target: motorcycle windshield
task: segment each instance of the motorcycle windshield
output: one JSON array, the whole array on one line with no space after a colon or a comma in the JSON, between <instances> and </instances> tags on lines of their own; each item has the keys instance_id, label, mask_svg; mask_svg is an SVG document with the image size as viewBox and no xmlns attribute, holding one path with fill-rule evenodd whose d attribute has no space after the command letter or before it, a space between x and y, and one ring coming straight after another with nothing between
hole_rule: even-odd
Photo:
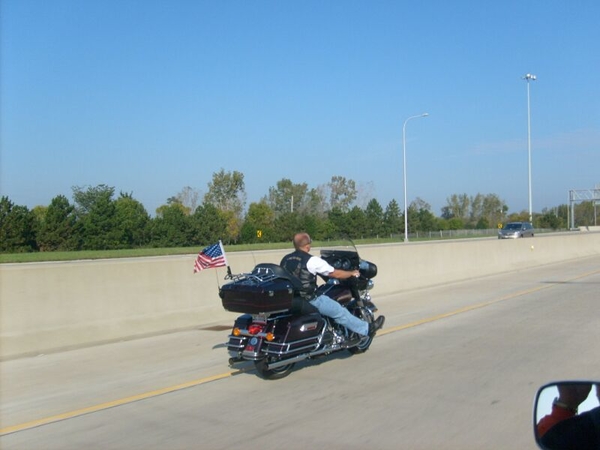
<instances>
[{"instance_id":1,"label":"motorcycle windshield","mask_svg":"<svg viewBox=\"0 0 600 450\"><path fill-rule=\"evenodd\" d=\"M327 241L327 245L322 248L319 255L336 269L347 270L354 270L358 269L360 262L360 257L357 249L353 241L347 238L342 238L335 240Z\"/></svg>"}]
</instances>

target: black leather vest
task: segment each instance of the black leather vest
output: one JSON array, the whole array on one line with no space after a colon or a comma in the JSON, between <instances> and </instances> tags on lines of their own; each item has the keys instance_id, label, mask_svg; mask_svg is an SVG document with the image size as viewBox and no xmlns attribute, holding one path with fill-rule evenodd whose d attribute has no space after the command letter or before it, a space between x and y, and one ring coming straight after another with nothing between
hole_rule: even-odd
<instances>
[{"instance_id":1,"label":"black leather vest","mask_svg":"<svg viewBox=\"0 0 600 450\"><path fill-rule=\"evenodd\" d=\"M312 256L308 253L299 250L284 256L279 264L301 280L302 286L301 294L305 297L312 297L317 287L317 277L309 272L307 268L307 262Z\"/></svg>"}]
</instances>

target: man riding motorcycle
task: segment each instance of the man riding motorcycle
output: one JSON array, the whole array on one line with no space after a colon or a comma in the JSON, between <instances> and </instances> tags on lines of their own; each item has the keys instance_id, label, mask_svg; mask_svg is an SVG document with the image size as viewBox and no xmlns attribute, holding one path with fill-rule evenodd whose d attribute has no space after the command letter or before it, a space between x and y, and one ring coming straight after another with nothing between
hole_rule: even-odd
<instances>
[{"instance_id":1,"label":"man riding motorcycle","mask_svg":"<svg viewBox=\"0 0 600 450\"><path fill-rule=\"evenodd\" d=\"M383 327L385 316L379 316L374 322L369 323L355 316L337 302L326 295L322 295L312 298L317 286L317 274L327 277L341 279L356 277L360 274L358 270L349 271L336 269L320 257L310 255L312 241L308 233L297 233L293 239L295 251L283 257L279 264L302 281L302 296L318 309L321 314L330 317L343 326L354 332L363 336L374 336L377 330Z\"/></svg>"}]
</instances>

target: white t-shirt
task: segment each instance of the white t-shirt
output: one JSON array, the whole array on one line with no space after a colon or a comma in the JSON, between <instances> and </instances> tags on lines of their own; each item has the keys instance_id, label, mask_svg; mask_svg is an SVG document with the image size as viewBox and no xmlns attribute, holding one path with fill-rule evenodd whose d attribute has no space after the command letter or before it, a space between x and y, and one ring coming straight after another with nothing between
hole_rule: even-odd
<instances>
[{"instance_id":1,"label":"white t-shirt","mask_svg":"<svg viewBox=\"0 0 600 450\"><path fill-rule=\"evenodd\" d=\"M336 269L333 267L323 259L319 257L315 256L311 256L307 263L307 269L311 274L315 275L319 274L327 276L333 272Z\"/></svg>"}]
</instances>

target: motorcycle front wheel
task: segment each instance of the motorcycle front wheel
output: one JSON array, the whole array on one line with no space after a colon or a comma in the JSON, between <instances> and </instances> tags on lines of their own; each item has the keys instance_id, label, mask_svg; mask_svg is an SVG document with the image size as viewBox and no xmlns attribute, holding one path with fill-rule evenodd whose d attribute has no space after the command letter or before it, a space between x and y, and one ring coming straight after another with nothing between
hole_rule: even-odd
<instances>
[{"instance_id":1,"label":"motorcycle front wheel","mask_svg":"<svg viewBox=\"0 0 600 450\"><path fill-rule=\"evenodd\" d=\"M349 348L348 347L348 351L352 354L358 354L366 352L369 348L373 341L374 336L364 336L357 345ZM362 314L355 312L355 316L356 315L366 321L371 322L375 320L373 313L369 309L363 308L361 312Z\"/></svg>"},{"instance_id":2,"label":"motorcycle front wheel","mask_svg":"<svg viewBox=\"0 0 600 450\"><path fill-rule=\"evenodd\" d=\"M267 368L268 363L275 361L271 358L263 358L265 359L258 360L254 362L256 370L261 377L268 380L274 380L281 379L289 375L292 371L294 367L295 363L291 363L286 365L271 369Z\"/></svg>"}]
</instances>

